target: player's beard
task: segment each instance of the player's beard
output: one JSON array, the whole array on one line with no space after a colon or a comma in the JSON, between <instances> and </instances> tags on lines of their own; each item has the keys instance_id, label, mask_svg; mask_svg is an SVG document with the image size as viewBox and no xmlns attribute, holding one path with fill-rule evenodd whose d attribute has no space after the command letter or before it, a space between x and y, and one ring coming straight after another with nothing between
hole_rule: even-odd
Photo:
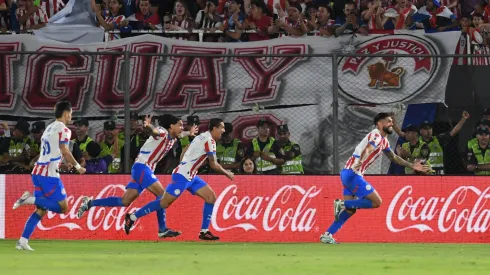
<instances>
[{"instance_id":1,"label":"player's beard","mask_svg":"<svg viewBox=\"0 0 490 275\"><path fill-rule=\"evenodd\" d=\"M392 134L393 132L393 128L391 127L383 127L383 131L388 134Z\"/></svg>"}]
</instances>

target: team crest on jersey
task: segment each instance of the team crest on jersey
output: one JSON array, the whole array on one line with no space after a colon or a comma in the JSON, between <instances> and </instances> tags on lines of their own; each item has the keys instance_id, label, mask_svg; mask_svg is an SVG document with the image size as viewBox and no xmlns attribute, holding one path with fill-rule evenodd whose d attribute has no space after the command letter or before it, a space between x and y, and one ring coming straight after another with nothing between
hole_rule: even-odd
<instances>
[{"instance_id":1,"label":"team crest on jersey","mask_svg":"<svg viewBox=\"0 0 490 275\"><path fill-rule=\"evenodd\" d=\"M342 58L339 63L339 88L344 95L357 101L380 104L385 103L392 103L410 99L425 89L435 78L440 66L441 60L437 58L421 57L416 56L406 57L401 56L406 54L417 55L436 54L440 53L433 41L427 38L405 34L379 36L361 43L355 44L352 53L362 54L365 56L351 56ZM371 56L383 54L390 54L393 56Z\"/></svg>"}]
</instances>

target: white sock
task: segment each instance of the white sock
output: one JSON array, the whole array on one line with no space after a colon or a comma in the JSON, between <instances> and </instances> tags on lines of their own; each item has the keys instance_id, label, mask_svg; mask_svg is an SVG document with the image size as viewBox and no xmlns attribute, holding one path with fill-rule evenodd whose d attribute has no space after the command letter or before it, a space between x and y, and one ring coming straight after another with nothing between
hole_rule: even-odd
<instances>
[{"instance_id":1,"label":"white sock","mask_svg":"<svg viewBox=\"0 0 490 275\"><path fill-rule=\"evenodd\" d=\"M137 220L137 216L136 218L135 214L131 214L130 217L130 218L132 221L136 221Z\"/></svg>"},{"instance_id":2,"label":"white sock","mask_svg":"<svg viewBox=\"0 0 490 275\"><path fill-rule=\"evenodd\" d=\"M35 197L32 197L32 196L28 198L24 201L24 204L28 204L31 205L35 204Z\"/></svg>"},{"instance_id":3,"label":"white sock","mask_svg":"<svg viewBox=\"0 0 490 275\"><path fill-rule=\"evenodd\" d=\"M28 239L27 239L23 237L22 236L19 240L20 243L28 243Z\"/></svg>"},{"instance_id":4,"label":"white sock","mask_svg":"<svg viewBox=\"0 0 490 275\"><path fill-rule=\"evenodd\" d=\"M208 229L201 229L200 233L201 231L201 233L205 233L209 231Z\"/></svg>"}]
</instances>

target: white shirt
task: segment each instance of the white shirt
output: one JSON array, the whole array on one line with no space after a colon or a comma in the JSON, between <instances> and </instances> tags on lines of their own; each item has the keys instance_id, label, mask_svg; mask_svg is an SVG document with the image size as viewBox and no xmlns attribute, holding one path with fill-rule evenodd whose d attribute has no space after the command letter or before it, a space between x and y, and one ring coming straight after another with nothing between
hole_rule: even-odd
<instances>
[{"instance_id":1,"label":"white shirt","mask_svg":"<svg viewBox=\"0 0 490 275\"><path fill-rule=\"evenodd\" d=\"M172 139L166 129L161 127L157 127L159 134L158 136L150 136L141 148L138 156L135 161L135 163L141 163L149 166L153 172L158 162L171 150L175 143L176 139Z\"/></svg>"},{"instance_id":2,"label":"white shirt","mask_svg":"<svg viewBox=\"0 0 490 275\"><path fill-rule=\"evenodd\" d=\"M369 143L375 148L371 153L365 160L363 164L357 173L362 176L369 166L378 158L381 153L381 151L385 152L389 152L391 150L387 138L383 137L378 129L374 129L363 138L361 142L357 146L353 154L349 159L345 165L344 169L350 169L355 166L359 163L359 159L363 151Z\"/></svg>"},{"instance_id":3,"label":"white shirt","mask_svg":"<svg viewBox=\"0 0 490 275\"><path fill-rule=\"evenodd\" d=\"M41 138L40 153L39 159L33 169L32 174L50 177L54 177L59 178L60 176L59 171L59 167L61 162L62 156L60 148L60 144L64 144L68 146L71 136L71 130L66 127L65 124L59 121L55 121L47 126Z\"/></svg>"},{"instance_id":4,"label":"white shirt","mask_svg":"<svg viewBox=\"0 0 490 275\"><path fill-rule=\"evenodd\" d=\"M186 152L183 157L182 161L173 171L173 173L177 173L183 175L186 179L191 180L196 175L198 170L202 165L205 161L208 155L216 154L216 143L212 137L210 132L208 131L201 134L194 138Z\"/></svg>"}]
</instances>

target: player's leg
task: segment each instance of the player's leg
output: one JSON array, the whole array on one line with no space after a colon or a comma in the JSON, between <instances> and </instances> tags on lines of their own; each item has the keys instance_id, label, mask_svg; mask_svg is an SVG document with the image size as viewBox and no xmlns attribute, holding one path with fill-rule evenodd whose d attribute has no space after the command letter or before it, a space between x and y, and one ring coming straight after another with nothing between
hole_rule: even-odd
<instances>
[{"instance_id":1,"label":"player's leg","mask_svg":"<svg viewBox=\"0 0 490 275\"><path fill-rule=\"evenodd\" d=\"M331 224L325 233L320 236L320 240L322 243L329 244L336 244L337 242L333 237L333 235L337 233L341 228L346 221L353 215L356 213L356 209L346 209L340 213L337 220L336 218L332 224ZM344 196L343 195L344 200L352 200L356 199L356 197L349 189L345 188L343 192Z\"/></svg>"},{"instance_id":2,"label":"player's leg","mask_svg":"<svg viewBox=\"0 0 490 275\"><path fill-rule=\"evenodd\" d=\"M91 200L89 197L85 197L82 199L82 203L77 212L78 219L83 216L84 212L88 211L92 207L98 206L105 207L125 207L129 206L132 202L138 198L141 193L146 187L141 183L145 177L145 173L147 174L145 167L149 169L146 165L137 163L138 164L134 164L131 170L131 179L126 188L126 193L121 197L113 196L105 198Z\"/></svg>"},{"instance_id":3,"label":"player's leg","mask_svg":"<svg viewBox=\"0 0 490 275\"><path fill-rule=\"evenodd\" d=\"M183 176L179 174L172 174L172 181L167 187L163 196L159 201L158 199L147 204L132 214L127 214L125 218L125 230L126 234L129 234L132 227L137 219L159 210L168 208L182 193L182 189L183 190L187 189L190 185L192 181L189 181Z\"/></svg>"},{"instance_id":4,"label":"player's leg","mask_svg":"<svg viewBox=\"0 0 490 275\"><path fill-rule=\"evenodd\" d=\"M166 224L166 212L165 208L163 208L156 211L157 218L158 224L158 237L163 238L176 237L182 234L180 231L175 231L171 229L168 228ZM149 192L150 192L155 195L157 201L162 199L165 192L165 191L162 185L159 181L157 181L153 183L147 188ZM169 198L173 200L171 201L175 201L176 197L173 198Z\"/></svg>"},{"instance_id":5,"label":"player's leg","mask_svg":"<svg viewBox=\"0 0 490 275\"><path fill-rule=\"evenodd\" d=\"M198 195L200 197L204 200L202 223L199 239L206 240L219 240L219 237L213 235L209 230L209 225L211 221L214 205L216 198L216 194L206 182L197 176L193 180L193 182L187 190L194 195Z\"/></svg>"},{"instance_id":6,"label":"player's leg","mask_svg":"<svg viewBox=\"0 0 490 275\"><path fill-rule=\"evenodd\" d=\"M46 212L45 210L38 208L31 214L31 215L27 221L26 223L20 239L18 240L16 244L16 249L19 250L35 251L29 246L28 242L35 228Z\"/></svg>"}]
</instances>

